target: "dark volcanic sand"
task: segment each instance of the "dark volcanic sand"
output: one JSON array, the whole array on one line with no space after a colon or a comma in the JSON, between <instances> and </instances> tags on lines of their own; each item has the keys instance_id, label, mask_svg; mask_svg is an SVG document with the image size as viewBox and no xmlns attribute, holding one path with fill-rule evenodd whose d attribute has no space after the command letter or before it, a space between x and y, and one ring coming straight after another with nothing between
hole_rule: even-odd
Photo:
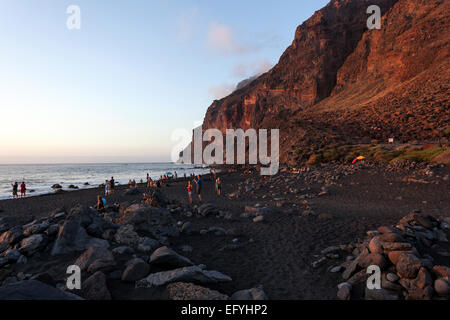
<instances>
[{"instance_id":1,"label":"dark volcanic sand","mask_svg":"<svg viewBox=\"0 0 450 320\"><path fill-rule=\"evenodd\" d=\"M213 184L206 175L204 182L203 200L217 205L221 210L232 212L238 220L232 221L214 217L188 218L176 215L176 220L191 221L200 229L215 226L234 230L234 235L216 236L212 234L188 236L184 235L170 239L172 248L191 259L194 263L207 265L209 269L217 270L232 277L232 283L208 286L227 294L261 284L270 299L336 299L336 284L341 282L341 275L327 272L327 265L314 270L311 265L324 248L333 245L345 244L364 238L366 232L382 225L391 225L416 208L436 216L448 216L450 212L450 181L439 178L432 178L440 184L406 183L401 180L410 174L386 172L382 169L365 168L338 181L343 186L330 186L328 195L307 199L317 214L332 214L332 219L320 219L315 216L302 217L303 207L299 195L305 193L319 194L321 185L317 184L306 186L299 182L296 188L311 187L309 191L298 194L284 194L288 188L282 188L279 192L288 204L277 209L274 199L260 199L269 190L263 189L242 198L230 200L225 196L219 198L214 194ZM0 201L0 217L5 215L45 217L56 208L63 207L69 208L79 203L93 205L100 189L91 189L70 192L62 194L15 200ZM118 281L108 283L114 299L165 298L161 289L134 289L132 285L123 284ZM254 224L251 219L239 218L246 205L255 205L256 203L267 204L276 209L277 213L268 215L266 221ZM263 179L258 174L229 173L222 175L223 195L236 191L237 184L249 178L256 180ZM163 187L163 191L170 198L187 204L186 181L179 181ZM53 268L63 273L66 265L62 256L59 261L46 262L42 255L41 270ZM109 202L140 202L140 196L123 196L123 191L107 198ZM14 267L16 271L21 270L36 274L34 259L30 259L27 265ZM232 238L239 238L240 247L235 250L219 250L232 242ZM179 249L183 245L193 246L193 252L186 254ZM450 171L448 167L439 169L439 176L449 175ZM341 260L336 261L336 265L340 264Z\"/></svg>"}]
</instances>

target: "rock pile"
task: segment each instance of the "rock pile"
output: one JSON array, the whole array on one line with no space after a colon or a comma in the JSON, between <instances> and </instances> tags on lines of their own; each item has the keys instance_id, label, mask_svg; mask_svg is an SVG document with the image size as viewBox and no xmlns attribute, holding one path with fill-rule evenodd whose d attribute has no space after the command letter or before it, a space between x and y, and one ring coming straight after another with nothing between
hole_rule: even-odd
<instances>
[{"instance_id":1,"label":"rock pile","mask_svg":"<svg viewBox=\"0 0 450 320\"><path fill-rule=\"evenodd\" d=\"M423 215L418 211L413 211L399 221L397 225L392 227L384 226L380 227L376 230L367 232L368 238L361 243L355 245L351 244L327 248L321 252L325 257L314 262L313 266L317 267L327 262L327 258L331 258L334 253L338 258L342 252L351 253L341 265L329 268L329 272L339 272L343 269L342 278L346 281L338 285L338 298L344 300L353 299L390 300L405 299L409 300L436 299L450 299L450 261L448 252L450 231L450 217L437 219L429 215ZM366 282L373 271L367 269L371 266L377 266L381 271L381 288L369 289Z\"/></svg>"}]
</instances>

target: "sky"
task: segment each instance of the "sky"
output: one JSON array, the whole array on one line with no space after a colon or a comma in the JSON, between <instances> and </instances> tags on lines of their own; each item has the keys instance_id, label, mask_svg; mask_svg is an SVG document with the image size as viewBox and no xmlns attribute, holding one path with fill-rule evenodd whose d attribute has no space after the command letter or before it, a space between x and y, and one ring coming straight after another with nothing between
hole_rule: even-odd
<instances>
[{"instance_id":1,"label":"sky","mask_svg":"<svg viewBox=\"0 0 450 320\"><path fill-rule=\"evenodd\" d=\"M222 98L232 92L239 81L269 70L293 40L296 27L325 5L329 0L240 1L201 0L197 1L157 0L0 0L0 163L75 163L98 162L148 162L169 161L172 150L177 142L172 140L172 134L178 130L190 130L202 122L207 109L214 99ZM66 9L75 4L80 10L80 29L68 29L67 23L74 15Z\"/></svg>"}]
</instances>

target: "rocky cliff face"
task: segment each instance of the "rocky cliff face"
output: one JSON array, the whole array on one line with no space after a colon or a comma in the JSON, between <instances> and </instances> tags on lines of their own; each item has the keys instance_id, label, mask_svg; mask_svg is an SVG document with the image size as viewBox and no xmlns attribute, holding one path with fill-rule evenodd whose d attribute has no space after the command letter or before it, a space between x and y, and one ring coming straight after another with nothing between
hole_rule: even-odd
<instances>
[{"instance_id":1,"label":"rocky cliff face","mask_svg":"<svg viewBox=\"0 0 450 320\"><path fill-rule=\"evenodd\" d=\"M292 150L301 147L316 149L326 144L356 142L362 140L395 138L402 141L432 139L440 135L440 130L450 124L449 97L449 44L450 0L334 0L297 28L294 41L281 57L278 64L271 70L224 99L216 101L210 106L204 120L203 128L280 128L281 148L280 156L283 161L295 161ZM366 24L368 16L366 12L368 5L380 5L383 17L381 30L368 30Z\"/></svg>"}]
</instances>

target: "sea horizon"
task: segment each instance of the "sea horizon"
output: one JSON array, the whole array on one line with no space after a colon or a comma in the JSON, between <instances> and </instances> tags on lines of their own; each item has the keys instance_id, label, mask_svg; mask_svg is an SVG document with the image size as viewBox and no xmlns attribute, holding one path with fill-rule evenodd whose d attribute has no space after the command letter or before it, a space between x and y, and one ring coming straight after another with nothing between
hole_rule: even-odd
<instances>
[{"instance_id":1,"label":"sea horizon","mask_svg":"<svg viewBox=\"0 0 450 320\"><path fill-rule=\"evenodd\" d=\"M118 185L122 185L127 184L129 180L145 181L147 174L154 180L165 174L177 172L180 177L184 175L203 173L207 171L203 166L191 164L182 164L171 162L140 162L138 163L128 162L122 163L81 163L41 164L0 164L0 200L12 199L12 183L17 182L20 184L23 180L27 186L27 196L33 196L54 193L53 185L57 184L61 185L63 190L70 191L95 187L103 183L113 177ZM72 185L75 189L68 187Z\"/></svg>"}]
</instances>

